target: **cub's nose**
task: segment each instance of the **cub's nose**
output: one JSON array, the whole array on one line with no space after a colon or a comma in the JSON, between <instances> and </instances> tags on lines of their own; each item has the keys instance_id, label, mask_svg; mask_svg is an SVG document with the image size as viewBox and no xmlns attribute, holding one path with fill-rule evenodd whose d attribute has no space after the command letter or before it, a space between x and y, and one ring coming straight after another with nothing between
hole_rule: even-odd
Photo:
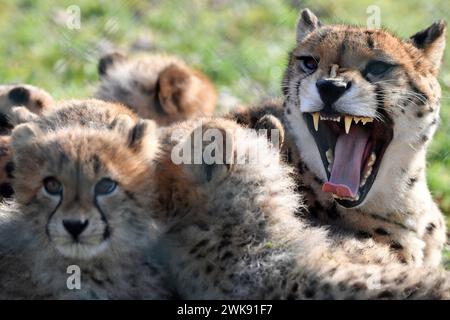
<instances>
[{"instance_id":1,"label":"cub's nose","mask_svg":"<svg viewBox=\"0 0 450 320\"><path fill-rule=\"evenodd\" d=\"M350 89L351 85L351 81L347 82L341 79L321 79L316 82L316 86L320 95L321 99L326 106L331 106L335 102L344 94L346 90Z\"/></svg>"},{"instance_id":2,"label":"cub's nose","mask_svg":"<svg viewBox=\"0 0 450 320\"><path fill-rule=\"evenodd\" d=\"M74 239L77 239L80 234L86 229L89 223L88 219L84 221L78 220L63 220L63 225L69 234L71 234Z\"/></svg>"}]
</instances>

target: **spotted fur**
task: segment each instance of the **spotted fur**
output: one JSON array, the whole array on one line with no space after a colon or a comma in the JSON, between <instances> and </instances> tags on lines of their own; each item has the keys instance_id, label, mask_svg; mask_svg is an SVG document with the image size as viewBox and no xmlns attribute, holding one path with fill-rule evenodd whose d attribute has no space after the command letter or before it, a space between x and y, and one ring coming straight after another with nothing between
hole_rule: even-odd
<instances>
[{"instance_id":1,"label":"spotted fur","mask_svg":"<svg viewBox=\"0 0 450 320\"><path fill-rule=\"evenodd\" d=\"M445 44L445 23L438 22L407 40L400 40L385 30L376 30L340 25L322 25L312 12L306 9L301 13L297 28L297 47L291 52L283 83L284 102L273 103L232 115L252 126L256 117L267 112L271 114L275 112L284 124L286 139L283 151L288 162L296 168L299 174L298 189L305 197L311 218L321 224L336 226L353 231L361 237L370 237L381 243L388 244L404 263L435 266L441 262L441 252L446 239L444 218L432 198L426 182L426 150L439 122L439 108L441 92L437 76ZM318 111L319 97L315 84L316 80L330 71L330 65L339 63L342 68L337 71L341 76L352 80L352 89L337 101L337 106L343 113L355 110L368 116L378 117L393 126L394 137L385 154L375 182L363 203L356 207L348 209L338 205L330 195L322 192L321 187L327 177L317 148L302 116L302 112ZM365 78L361 71L366 60L386 55L398 65L387 79L372 80ZM299 71L297 58L300 54L320 56L319 68L314 74L306 75Z\"/></svg>"},{"instance_id":2,"label":"spotted fur","mask_svg":"<svg viewBox=\"0 0 450 320\"><path fill-rule=\"evenodd\" d=\"M292 178L292 169L281 162L278 151L269 145L264 137L224 119L204 119L193 122L186 122L164 129L160 136L161 152L157 162L158 179L148 184L157 183L161 199L156 203L164 231L157 247L162 261L181 297L187 299L380 299L450 298L450 279L446 271L436 268L405 266L392 260L378 263L373 262L376 254L386 261L389 254L382 244L375 245L372 239L357 241L349 234L341 232L339 236L325 228L312 225L305 213L305 208ZM223 150L223 164L174 164L172 160L174 149L179 145L191 147L196 135L205 133L209 129L216 129L226 134L231 143ZM259 151L257 161L251 163L249 157L255 147ZM200 151L204 152L208 146L206 142Z\"/></svg>"}]
</instances>

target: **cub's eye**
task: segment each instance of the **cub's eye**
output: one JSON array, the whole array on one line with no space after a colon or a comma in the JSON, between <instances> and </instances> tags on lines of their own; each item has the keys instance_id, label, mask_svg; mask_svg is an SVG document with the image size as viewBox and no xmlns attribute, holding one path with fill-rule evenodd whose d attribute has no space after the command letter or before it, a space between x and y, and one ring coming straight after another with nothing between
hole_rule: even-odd
<instances>
[{"instance_id":1,"label":"cub's eye","mask_svg":"<svg viewBox=\"0 0 450 320\"><path fill-rule=\"evenodd\" d=\"M106 195L111 193L116 189L117 185L117 183L109 178L103 178L96 184L95 189L95 194L98 195Z\"/></svg>"},{"instance_id":2,"label":"cub's eye","mask_svg":"<svg viewBox=\"0 0 450 320\"><path fill-rule=\"evenodd\" d=\"M48 177L43 180L43 184L45 189L48 194L53 195L58 195L62 193L62 188L63 190L62 184L56 179L52 177Z\"/></svg>"},{"instance_id":3,"label":"cub's eye","mask_svg":"<svg viewBox=\"0 0 450 320\"><path fill-rule=\"evenodd\" d=\"M302 71L308 73L312 73L316 71L318 67L319 59L315 58L311 56L302 56L297 58L298 59L299 67Z\"/></svg>"},{"instance_id":4,"label":"cub's eye","mask_svg":"<svg viewBox=\"0 0 450 320\"><path fill-rule=\"evenodd\" d=\"M382 75L383 74L390 70L393 66L392 64L387 63L380 61L373 61L375 62L371 62L366 66L365 71L366 74L370 74L376 76Z\"/></svg>"}]
</instances>

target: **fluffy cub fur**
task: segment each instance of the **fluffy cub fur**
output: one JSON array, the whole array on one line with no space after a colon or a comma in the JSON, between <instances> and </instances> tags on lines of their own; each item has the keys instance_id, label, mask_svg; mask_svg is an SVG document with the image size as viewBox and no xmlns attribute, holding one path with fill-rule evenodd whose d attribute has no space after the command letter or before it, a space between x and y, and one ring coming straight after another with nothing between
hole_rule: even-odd
<instances>
[{"instance_id":1,"label":"fluffy cub fur","mask_svg":"<svg viewBox=\"0 0 450 320\"><path fill-rule=\"evenodd\" d=\"M186 65L183 61L175 57L161 54L155 54L132 57L128 57L116 52L103 56L100 61L98 69L100 77L100 83L95 94L96 97L103 100L122 103L132 109L141 117L153 119L160 125L166 125L178 121L200 116L212 114L215 108L217 98L215 89L207 77L199 71Z\"/></svg>"},{"instance_id":2,"label":"fluffy cub fur","mask_svg":"<svg viewBox=\"0 0 450 320\"><path fill-rule=\"evenodd\" d=\"M17 126L12 133L12 148L15 171L14 188L16 192L15 202L5 204L0 210L0 297L10 299L158 299L169 297L168 287L164 283L163 274L147 253L158 233L158 226L149 218L147 195L152 192L146 182L153 179L152 162L157 150L155 134L155 124L151 121L139 121L127 108L94 100L84 101L71 101L57 106L56 110L35 121ZM77 266L81 272L81 289L71 289L67 288L69 266Z\"/></svg>"},{"instance_id":3,"label":"fluffy cub fur","mask_svg":"<svg viewBox=\"0 0 450 320\"><path fill-rule=\"evenodd\" d=\"M231 121L209 119L187 122L163 129L160 135L161 152L156 162L157 180L148 181L149 187L157 183L160 197L153 208L160 207L155 212L165 230L156 249L181 297L189 299L267 299L272 298L289 299L406 298L450 298L450 275L439 268L414 268L390 261L386 265L364 261L361 257L370 252L374 255L388 255L381 244L371 247L372 240L367 240L365 248L351 237L335 237L324 228L312 226L303 215L304 209L289 168L281 163L278 151L270 146L264 136L257 136L254 131L246 130ZM189 152L192 162L198 154L215 154L217 162L193 162L174 164L174 157L180 153L180 146L184 146L183 152ZM223 147L211 147L211 141L223 142ZM208 129L215 129L214 134Z\"/></svg>"}]
</instances>

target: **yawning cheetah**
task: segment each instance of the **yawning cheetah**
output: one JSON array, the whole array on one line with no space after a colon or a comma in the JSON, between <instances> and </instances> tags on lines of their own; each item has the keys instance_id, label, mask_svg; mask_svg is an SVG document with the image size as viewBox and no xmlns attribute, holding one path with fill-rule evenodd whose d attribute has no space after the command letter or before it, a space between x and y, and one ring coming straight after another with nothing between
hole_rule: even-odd
<instances>
[{"instance_id":1,"label":"yawning cheetah","mask_svg":"<svg viewBox=\"0 0 450 320\"><path fill-rule=\"evenodd\" d=\"M0 297L10 299L160 299L169 297L162 273L147 252L159 233L158 226L149 219L150 212L145 204L149 191L147 181L153 179L152 161L157 151L157 145L148 143L156 139L155 126L151 120L139 121L127 108L94 100L84 101L72 101L58 105L55 111L44 115L41 119L17 126L12 133L12 149L15 166L14 178L15 202L3 205L0 210ZM68 286L68 267L79 267L81 288L70 290Z\"/></svg>"},{"instance_id":2,"label":"yawning cheetah","mask_svg":"<svg viewBox=\"0 0 450 320\"><path fill-rule=\"evenodd\" d=\"M127 57L117 52L108 54L101 58L99 65L100 83L95 96L100 99L115 102L119 102L129 107L142 117L153 119L160 125L166 125L178 121L212 114L216 104L216 92L212 84L204 74L188 66L178 58L166 55L156 54L133 57Z\"/></svg>"},{"instance_id":3,"label":"yawning cheetah","mask_svg":"<svg viewBox=\"0 0 450 320\"><path fill-rule=\"evenodd\" d=\"M291 52L283 83L284 111L280 110L282 103L270 103L249 111L237 112L231 116L251 126L266 112L277 115L284 124L286 135L284 150L288 161L296 167L300 176L298 189L305 197L310 216L320 222L353 230L362 238L369 237L390 245L393 251L398 252L403 262L419 265L438 265L441 260L441 251L445 242L445 224L442 214L432 199L426 181L426 149L439 123L439 107L441 92L437 77L445 45L445 22L437 22L406 40L402 40L383 30L367 29L341 25L323 25L312 12L307 9L302 11L297 26L297 47Z\"/></svg>"}]
</instances>

